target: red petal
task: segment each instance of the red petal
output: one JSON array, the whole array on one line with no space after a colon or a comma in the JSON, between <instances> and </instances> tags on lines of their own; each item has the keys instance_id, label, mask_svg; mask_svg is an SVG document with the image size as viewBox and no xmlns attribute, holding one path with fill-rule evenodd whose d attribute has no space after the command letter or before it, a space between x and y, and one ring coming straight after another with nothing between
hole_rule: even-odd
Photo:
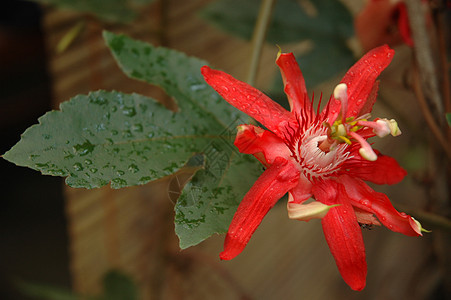
<instances>
[{"instance_id":1,"label":"red petal","mask_svg":"<svg viewBox=\"0 0 451 300\"><path fill-rule=\"evenodd\" d=\"M273 133L253 125L238 125L238 130L234 144L238 148L241 153L252 154L266 166L271 165L277 157L283 157L287 159L291 156L291 152L283 141Z\"/></svg>"},{"instance_id":2,"label":"red petal","mask_svg":"<svg viewBox=\"0 0 451 300\"><path fill-rule=\"evenodd\" d=\"M405 3L401 2L396 5L396 9L398 10L398 29L403 40L408 46L413 47L414 43L411 34L407 10Z\"/></svg>"},{"instance_id":3,"label":"red petal","mask_svg":"<svg viewBox=\"0 0 451 300\"><path fill-rule=\"evenodd\" d=\"M246 245L266 214L285 193L296 185L299 176L299 172L296 166L289 161L279 157L274 162L258 179L250 190L244 197L235 214L229 227L224 244L224 251L220 254L220 258L224 260L228 260L232 259L242 252Z\"/></svg>"},{"instance_id":4,"label":"red petal","mask_svg":"<svg viewBox=\"0 0 451 300\"><path fill-rule=\"evenodd\" d=\"M380 81L376 80L364 105L361 109L359 113L359 115L363 115L371 112L375 102L376 102L377 94L379 87L379 82Z\"/></svg>"},{"instance_id":5,"label":"red petal","mask_svg":"<svg viewBox=\"0 0 451 300\"><path fill-rule=\"evenodd\" d=\"M212 69L207 66L202 66L201 71L207 83L213 88L229 103L238 109L252 117L261 123L270 130L277 134L278 136L283 137L288 121L296 125L296 121L290 112L286 110L267 96L258 90L247 84L234 78L230 75L221 71Z\"/></svg>"},{"instance_id":6,"label":"red petal","mask_svg":"<svg viewBox=\"0 0 451 300\"><path fill-rule=\"evenodd\" d=\"M384 226L385 226L391 230L397 232L410 236L417 236L421 235L421 228L414 222L410 216L404 213L399 213L393 206L388 198L385 194L376 192L367 185L366 183L359 179L345 175L339 177L339 182L343 185L347 195L352 205L366 211L374 213Z\"/></svg>"},{"instance_id":7,"label":"red petal","mask_svg":"<svg viewBox=\"0 0 451 300\"><path fill-rule=\"evenodd\" d=\"M292 112L294 112L299 115L303 109L311 111L311 104L310 100L308 96L304 78L300 69L293 54L294 53L283 53L278 55L276 62L280 69L285 88L284 90L288 98Z\"/></svg>"},{"instance_id":8,"label":"red petal","mask_svg":"<svg viewBox=\"0 0 451 300\"><path fill-rule=\"evenodd\" d=\"M396 160L389 156L384 155L379 152L380 151L374 150L378 156L377 160L373 161L369 161L364 159L360 156L356 156L353 161L349 173L361 179L372 182L378 184L395 184L401 181L408 173L398 164Z\"/></svg>"},{"instance_id":9,"label":"red petal","mask_svg":"<svg viewBox=\"0 0 451 300\"><path fill-rule=\"evenodd\" d=\"M314 185L313 192L317 200L327 205L341 204L340 206L334 207L322 218L322 224L325 237L331 252L335 259L338 269L346 283L354 290L361 290L365 287L367 270L364 245L360 227L355 216L353 207L341 196L341 187L335 181L324 181Z\"/></svg>"},{"instance_id":10,"label":"red petal","mask_svg":"<svg viewBox=\"0 0 451 300\"><path fill-rule=\"evenodd\" d=\"M363 108L366 107L366 103L370 95L371 95L370 101L376 96L371 94L376 79L380 74L390 63L394 55L394 50L390 49L386 44L370 51L360 59L357 63L352 66L342 79L340 83L345 83L348 88L347 92L348 98L348 104L346 117L356 117L360 115ZM331 120L335 120L341 110L341 102L337 100L332 96L329 105L327 117Z\"/></svg>"},{"instance_id":11,"label":"red petal","mask_svg":"<svg viewBox=\"0 0 451 300\"><path fill-rule=\"evenodd\" d=\"M364 8L356 16L354 24L356 35L365 51L367 51L384 44L388 44L393 46L401 43L402 41L398 33L393 30L394 23L393 16L396 12L396 8L392 0L368 0Z\"/></svg>"},{"instance_id":12,"label":"red petal","mask_svg":"<svg viewBox=\"0 0 451 300\"><path fill-rule=\"evenodd\" d=\"M301 173L299 177L299 179L298 183L289 193L289 202L297 203L298 204L302 203L307 200L312 196L312 183L307 179L305 175Z\"/></svg>"}]
</instances>

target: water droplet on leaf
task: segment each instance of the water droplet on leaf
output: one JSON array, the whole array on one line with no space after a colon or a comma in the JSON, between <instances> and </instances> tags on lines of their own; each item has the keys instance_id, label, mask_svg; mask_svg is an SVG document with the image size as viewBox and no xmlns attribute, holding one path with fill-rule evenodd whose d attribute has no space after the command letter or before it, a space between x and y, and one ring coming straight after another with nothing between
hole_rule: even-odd
<instances>
[{"instance_id":1,"label":"water droplet on leaf","mask_svg":"<svg viewBox=\"0 0 451 300\"><path fill-rule=\"evenodd\" d=\"M136 115L136 111L134 107L130 107L124 106L122 109L122 111L125 116L132 117Z\"/></svg>"},{"instance_id":2,"label":"water droplet on leaf","mask_svg":"<svg viewBox=\"0 0 451 300\"><path fill-rule=\"evenodd\" d=\"M84 169L81 163L75 163L73 166L73 168L77 171L82 171Z\"/></svg>"}]
</instances>

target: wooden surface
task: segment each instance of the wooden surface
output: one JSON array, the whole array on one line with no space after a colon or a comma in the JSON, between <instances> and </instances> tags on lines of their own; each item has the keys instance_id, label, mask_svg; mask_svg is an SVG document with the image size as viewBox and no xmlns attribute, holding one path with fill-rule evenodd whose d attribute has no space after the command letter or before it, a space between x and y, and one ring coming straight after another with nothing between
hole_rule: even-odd
<instances>
[{"instance_id":1,"label":"wooden surface","mask_svg":"<svg viewBox=\"0 0 451 300\"><path fill-rule=\"evenodd\" d=\"M437 277L437 270L427 262L428 237L417 239L406 237L381 228L364 232L369 268L367 289L360 293L352 292L342 281L324 239L319 221L301 222L288 220L285 206L282 202L269 213L244 252L231 262L220 262L218 256L222 248L223 236L216 236L188 250L180 251L173 227L173 205L167 194L167 179L145 186L114 190L108 187L94 190L66 189L67 218L69 223L71 267L74 291L93 295L100 291L100 279L106 271L116 268L132 276L139 286L142 299L399 299L420 299L428 289L416 287L417 279L429 278L429 288L433 288ZM47 10L45 28L50 59L55 104L78 94L100 89L136 92L156 97L171 107L171 102L157 89L125 77L116 65L104 44L101 35L102 27L115 32L124 32L135 38L158 44L163 43L170 47L204 59L239 78L244 80L249 60L250 48L249 43L230 36L212 27L200 19L195 12L209 1L169 1L167 20L163 19L159 3L152 5L140 19L128 26L105 25L79 14L52 10ZM276 70L274 61L277 50L276 46L266 45L256 86L264 89ZM87 20L86 30L66 52L57 55L53 49L61 37L80 19ZM388 193L409 199L415 191L395 191L388 189ZM297 49L303 45L288 45L286 50ZM156 33L165 31L164 40ZM402 188L410 189L408 184Z\"/></svg>"}]
</instances>

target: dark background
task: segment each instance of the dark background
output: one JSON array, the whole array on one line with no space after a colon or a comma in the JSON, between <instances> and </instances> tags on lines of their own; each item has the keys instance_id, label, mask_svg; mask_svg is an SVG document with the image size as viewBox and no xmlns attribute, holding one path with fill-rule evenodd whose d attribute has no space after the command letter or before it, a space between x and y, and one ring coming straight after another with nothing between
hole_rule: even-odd
<instances>
[{"instance_id":1,"label":"dark background","mask_svg":"<svg viewBox=\"0 0 451 300\"><path fill-rule=\"evenodd\" d=\"M68 265L68 257L66 224L62 191L63 182L60 178L39 175L40 173L26 168L18 167L0 158L1 186L0 232L0 299L32 299L23 295L17 286L18 282L41 283L65 287L70 287ZM38 5L30 2L15 0L1 0L0 6L0 153L3 154L19 141L21 133L29 126L36 123L38 118L51 108L51 96L50 81L46 68L46 60L43 36L40 28L41 12Z\"/></svg>"}]
</instances>

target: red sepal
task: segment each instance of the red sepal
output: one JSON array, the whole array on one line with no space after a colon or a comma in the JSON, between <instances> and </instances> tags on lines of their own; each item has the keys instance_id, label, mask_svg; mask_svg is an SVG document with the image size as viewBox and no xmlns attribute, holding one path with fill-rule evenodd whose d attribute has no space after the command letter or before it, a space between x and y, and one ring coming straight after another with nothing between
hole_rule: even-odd
<instances>
[{"instance_id":1,"label":"red sepal","mask_svg":"<svg viewBox=\"0 0 451 300\"><path fill-rule=\"evenodd\" d=\"M248 84L238 80L226 73L218 70L214 70L205 65L201 69L202 74L206 82L214 89L229 103L241 111L245 113L264 125L267 128L282 138L286 132L286 128L289 123L294 127L297 123L292 114L271 99L263 93Z\"/></svg>"},{"instance_id":2,"label":"red sepal","mask_svg":"<svg viewBox=\"0 0 451 300\"><path fill-rule=\"evenodd\" d=\"M284 90L288 98L289 103L291 108L291 111L299 115L301 114L301 110L311 111L311 103L307 91L304 78L297 62L293 54L294 53L282 53L277 56L276 63L279 66L284 85Z\"/></svg>"},{"instance_id":3,"label":"red sepal","mask_svg":"<svg viewBox=\"0 0 451 300\"><path fill-rule=\"evenodd\" d=\"M355 64L350 68L343 78L340 83L345 83L347 86L348 104L346 117L356 117L360 116L362 109L367 110L367 105L368 97L372 102L375 97L373 87L377 78L380 74L390 63L394 55L394 50L391 49L386 45L375 48L366 54ZM341 102L337 100L332 96L328 108L324 113L327 111L327 117L331 120L335 120L341 110Z\"/></svg>"},{"instance_id":4,"label":"red sepal","mask_svg":"<svg viewBox=\"0 0 451 300\"><path fill-rule=\"evenodd\" d=\"M237 210L228 229L224 244L224 250L220 255L221 260L228 260L232 259L242 252L252 235L260 224L262 220L267 213L284 194L295 186L296 186L299 175L299 171L295 165L291 162L279 157L274 162L257 180L253 186L244 197Z\"/></svg>"},{"instance_id":5,"label":"red sepal","mask_svg":"<svg viewBox=\"0 0 451 300\"><path fill-rule=\"evenodd\" d=\"M271 132L256 126L250 125L238 125L238 130L234 144L238 148L241 153L252 154L267 167L272 164L277 157L289 158L292 154L284 142L284 141Z\"/></svg>"},{"instance_id":6,"label":"red sepal","mask_svg":"<svg viewBox=\"0 0 451 300\"><path fill-rule=\"evenodd\" d=\"M348 174L359 178L363 180L372 182L378 184L388 184L390 185L398 183L408 174L398 163L394 158L382 154L378 151L374 150L378 157L376 161L370 161L366 160L360 156L356 156L352 162L352 168L350 168Z\"/></svg>"},{"instance_id":7,"label":"red sepal","mask_svg":"<svg viewBox=\"0 0 451 300\"><path fill-rule=\"evenodd\" d=\"M358 207L358 208L375 214L381 223L389 229L410 236L417 236L421 235L421 227L407 214L398 212L393 206L388 198L385 194L377 192L370 188L366 183L359 179L351 177L347 175L340 176L339 181L344 188L345 194L353 206Z\"/></svg>"},{"instance_id":8,"label":"red sepal","mask_svg":"<svg viewBox=\"0 0 451 300\"><path fill-rule=\"evenodd\" d=\"M367 268L364 244L360 227L355 216L353 207L350 204L341 194L343 192L340 184L330 180L316 183L313 187L313 194L317 200L327 205L341 204L339 206L331 208L327 214L321 220L325 237L340 273L345 282L354 290L360 291L365 287L366 283Z\"/></svg>"}]
</instances>

